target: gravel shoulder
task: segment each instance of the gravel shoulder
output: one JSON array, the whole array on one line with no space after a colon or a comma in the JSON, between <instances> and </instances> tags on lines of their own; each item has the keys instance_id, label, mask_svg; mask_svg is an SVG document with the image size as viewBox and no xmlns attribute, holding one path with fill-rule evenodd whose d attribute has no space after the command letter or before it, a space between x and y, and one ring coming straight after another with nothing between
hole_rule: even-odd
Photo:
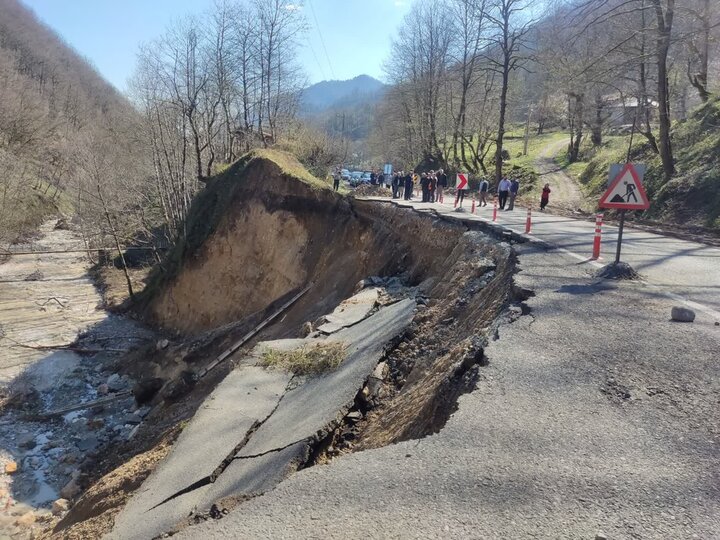
<instances>
[{"instance_id":1,"label":"gravel shoulder","mask_svg":"<svg viewBox=\"0 0 720 540\"><path fill-rule=\"evenodd\" d=\"M337 458L328 465L303 470L265 495L241 505L223 519L198 526L179 537L227 538L246 537L406 538L410 537L537 538L594 538L600 531L610 538L710 538L720 529L720 484L718 476L718 454L720 386L716 359L720 344L720 328L701 312L693 325L669 322L670 300L654 291L635 283L599 283L569 259L536 245L519 245L518 286L535 292L524 307L512 307L494 342L485 350L490 365L482 370L476 390L460 398L459 409L438 435Z\"/></svg>"}]
</instances>

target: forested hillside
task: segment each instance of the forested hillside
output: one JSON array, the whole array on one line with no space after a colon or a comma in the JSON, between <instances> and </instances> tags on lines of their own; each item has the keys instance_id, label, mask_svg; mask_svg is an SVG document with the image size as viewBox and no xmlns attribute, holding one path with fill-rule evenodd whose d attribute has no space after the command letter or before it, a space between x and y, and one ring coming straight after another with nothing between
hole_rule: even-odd
<instances>
[{"instance_id":1,"label":"forested hillside","mask_svg":"<svg viewBox=\"0 0 720 540\"><path fill-rule=\"evenodd\" d=\"M625 161L631 137L634 158L650 163L650 192L655 196L654 215L669 219L683 204L673 202L689 186L687 179L715 193L720 187L716 169L698 166L718 159L711 143L699 143L693 126L707 125L696 118L713 118L708 104L718 92L720 57L720 3L710 0L574 0L552 3L535 0L416 0L395 39L385 70L391 85L379 110L369 145L380 161L391 161L402 167L435 167L442 165L492 177L498 182L510 157L507 138L529 137L551 129L564 131L571 141L561 161L570 166L607 153L608 137L629 137L611 141L626 149L613 157ZM701 222L714 223L720 209L702 211Z\"/></svg>"},{"instance_id":2,"label":"forested hillside","mask_svg":"<svg viewBox=\"0 0 720 540\"><path fill-rule=\"evenodd\" d=\"M76 210L87 220L97 222L104 220L102 199L122 205L120 184L140 177L136 167L142 167L141 146L136 143L138 115L126 100L82 58L16 0L0 0L0 146L0 242L7 242L33 230L41 221L51 215Z\"/></svg>"}]
</instances>

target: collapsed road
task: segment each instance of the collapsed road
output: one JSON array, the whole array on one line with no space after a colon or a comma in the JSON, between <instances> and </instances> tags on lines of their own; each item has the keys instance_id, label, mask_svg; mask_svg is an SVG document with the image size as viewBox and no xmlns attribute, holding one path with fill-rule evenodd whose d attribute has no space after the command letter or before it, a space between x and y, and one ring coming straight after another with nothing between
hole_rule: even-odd
<instances>
[{"instance_id":1,"label":"collapsed road","mask_svg":"<svg viewBox=\"0 0 720 540\"><path fill-rule=\"evenodd\" d=\"M668 298L638 282L603 282L562 253L455 213L342 198L314 182L279 153L260 151L214 180L197 200L189 217L187 242L176 247L143 294L135 311L164 331L168 346L143 348L127 358L124 376L162 384L150 402L151 410L135 432L135 456L124 463L110 463L53 528L55 537L151 538L171 533L182 538L293 537L448 537L651 538L712 536L718 527L718 387L716 351L720 349L715 321L704 312L692 326L668 322ZM331 342L342 343L346 354L337 367L309 375L267 365L268 357ZM311 288L260 333L202 379L221 353L311 284Z\"/></svg>"}]
</instances>

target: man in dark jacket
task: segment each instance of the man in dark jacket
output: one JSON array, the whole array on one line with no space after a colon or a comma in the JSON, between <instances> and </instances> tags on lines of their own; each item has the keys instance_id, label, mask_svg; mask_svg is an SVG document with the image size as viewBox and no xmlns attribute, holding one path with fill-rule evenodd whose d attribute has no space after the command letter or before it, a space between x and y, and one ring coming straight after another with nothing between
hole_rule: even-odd
<instances>
[{"instance_id":1,"label":"man in dark jacket","mask_svg":"<svg viewBox=\"0 0 720 540\"><path fill-rule=\"evenodd\" d=\"M413 188L413 180L412 173L408 172L404 178L404 200L411 200L412 196Z\"/></svg>"},{"instance_id":2,"label":"man in dark jacket","mask_svg":"<svg viewBox=\"0 0 720 540\"><path fill-rule=\"evenodd\" d=\"M436 199L441 202L443 195L444 190L447 186L447 176L441 168L437 175L437 190Z\"/></svg>"},{"instance_id":3,"label":"man in dark jacket","mask_svg":"<svg viewBox=\"0 0 720 540\"><path fill-rule=\"evenodd\" d=\"M427 173L422 173L421 176L420 184L422 192L422 202L429 202L429 179Z\"/></svg>"}]
</instances>

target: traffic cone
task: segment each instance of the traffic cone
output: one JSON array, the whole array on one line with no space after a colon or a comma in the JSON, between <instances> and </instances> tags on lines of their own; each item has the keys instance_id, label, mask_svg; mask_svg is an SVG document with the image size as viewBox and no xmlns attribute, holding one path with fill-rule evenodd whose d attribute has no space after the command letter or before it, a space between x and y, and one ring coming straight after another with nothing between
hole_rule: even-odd
<instances>
[{"instance_id":1,"label":"traffic cone","mask_svg":"<svg viewBox=\"0 0 720 540\"><path fill-rule=\"evenodd\" d=\"M527 215L525 230L525 233L528 234L531 232L531 208L528 208Z\"/></svg>"},{"instance_id":2,"label":"traffic cone","mask_svg":"<svg viewBox=\"0 0 720 540\"><path fill-rule=\"evenodd\" d=\"M493 212L492 222L493 221L497 221L497 217L498 207L497 199L494 199Z\"/></svg>"},{"instance_id":3,"label":"traffic cone","mask_svg":"<svg viewBox=\"0 0 720 540\"><path fill-rule=\"evenodd\" d=\"M473 193L472 200L472 206L471 213L475 214L476 204L475 196Z\"/></svg>"},{"instance_id":4,"label":"traffic cone","mask_svg":"<svg viewBox=\"0 0 720 540\"><path fill-rule=\"evenodd\" d=\"M601 242L602 228L604 216L603 214L597 214L596 217L595 234L594 238L592 259L596 260L600 258Z\"/></svg>"}]
</instances>

